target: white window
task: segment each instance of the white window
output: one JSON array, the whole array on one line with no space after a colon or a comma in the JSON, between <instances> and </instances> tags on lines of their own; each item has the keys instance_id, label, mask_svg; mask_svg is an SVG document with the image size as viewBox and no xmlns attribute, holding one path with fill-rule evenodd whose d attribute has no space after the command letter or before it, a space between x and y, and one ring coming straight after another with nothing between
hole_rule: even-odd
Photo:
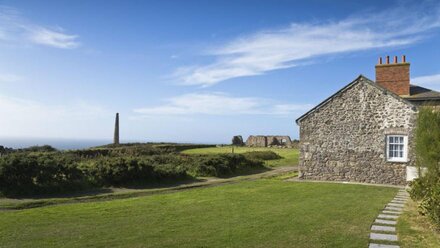
<instances>
[{"instance_id":1,"label":"white window","mask_svg":"<svg viewBox=\"0 0 440 248\"><path fill-rule=\"evenodd\" d=\"M407 151L408 141L407 136L401 135L388 135L387 138L387 160L391 162L407 162Z\"/></svg>"}]
</instances>

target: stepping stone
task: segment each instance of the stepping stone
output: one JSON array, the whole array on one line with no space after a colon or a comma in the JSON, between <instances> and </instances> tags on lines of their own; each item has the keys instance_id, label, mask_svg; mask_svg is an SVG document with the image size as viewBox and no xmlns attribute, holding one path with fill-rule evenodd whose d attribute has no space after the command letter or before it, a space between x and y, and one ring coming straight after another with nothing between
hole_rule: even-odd
<instances>
[{"instance_id":1,"label":"stepping stone","mask_svg":"<svg viewBox=\"0 0 440 248\"><path fill-rule=\"evenodd\" d=\"M379 213L378 218L387 219L396 219L399 217L395 215L380 214Z\"/></svg>"},{"instance_id":2,"label":"stepping stone","mask_svg":"<svg viewBox=\"0 0 440 248\"><path fill-rule=\"evenodd\" d=\"M399 198L395 198L391 201L400 201L405 202L408 200L406 199Z\"/></svg>"},{"instance_id":3,"label":"stepping stone","mask_svg":"<svg viewBox=\"0 0 440 248\"><path fill-rule=\"evenodd\" d=\"M380 224L395 225L397 224L397 221L391 220L376 219L375 222L375 223Z\"/></svg>"},{"instance_id":4,"label":"stepping stone","mask_svg":"<svg viewBox=\"0 0 440 248\"><path fill-rule=\"evenodd\" d=\"M405 199L394 199L391 201L399 201L403 203L405 203L409 200Z\"/></svg>"},{"instance_id":5,"label":"stepping stone","mask_svg":"<svg viewBox=\"0 0 440 248\"><path fill-rule=\"evenodd\" d=\"M404 208L394 207L389 206L385 207L385 210L398 211L402 211L403 209Z\"/></svg>"},{"instance_id":6,"label":"stepping stone","mask_svg":"<svg viewBox=\"0 0 440 248\"><path fill-rule=\"evenodd\" d=\"M397 241L397 235L393 234L388 234L374 233L370 233L370 239L375 240L393 241Z\"/></svg>"},{"instance_id":7,"label":"stepping stone","mask_svg":"<svg viewBox=\"0 0 440 248\"><path fill-rule=\"evenodd\" d=\"M396 232L396 228L391 226L386 226L372 225L371 230L374 231L391 232Z\"/></svg>"},{"instance_id":8,"label":"stepping stone","mask_svg":"<svg viewBox=\"0 0 440 248\"><path fill-rule=\"evenodd\" d=\"M369 248L400 248L400 246L396 245L390 245L382 244L378 244L370 243L369 246Z\"/></svg>"},{"instance_id":9,"label":"stepping stone","mask_svg":"<svg viewBox=\"0 0 440 248\"><path fill-rule=\"evenodd\" d=\"M387 214L392 214L399 215L403 212L401 211L397 211L383 210L382 213Z\"/></svg>"},{"instance_id":10,"label":"stepping stone","mask_svg":"<svg viewBox=\"0 0 440 248\"><path fill-rule=\"evenodd\" d=\"M405 201L405 202L409 199L407 198L395 198L392 200Z\"/></svg>"},{"instance_id":11,"label":"stepping stone","mask_svg":"<svg viewBox=\"0 0 440 248\"><path fill-rule=\"evenodd\" d=\"M397 207L404 207L404 204L393 203L389 203L388 206Z\"/></svg>"}]
</instances>

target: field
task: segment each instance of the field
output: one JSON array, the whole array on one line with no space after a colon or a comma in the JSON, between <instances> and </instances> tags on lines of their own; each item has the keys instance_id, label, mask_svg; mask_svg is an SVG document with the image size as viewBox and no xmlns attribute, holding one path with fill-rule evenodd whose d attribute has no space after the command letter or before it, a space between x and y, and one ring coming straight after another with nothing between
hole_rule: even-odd
<instances>
[{"instance_id":1,"label":"field","mask_svg":"<svg viewBox=\"0 0 440 248\"><path fill-rule=\"evenodd\" d=\"M276 179L263 179L221 186L197 189L174 193L100 202L70 204L15 211L0 211L0 247L6 247L236 247L367 247L370 225L382 208L396 193L397 189L373 186L326 183L287 182Z\"/></svg>"},{"instance_id":2,"label":"field","mask_svg":"<svg viewBox=\"0 0 440 248\"><path fill-rule=\"evenodd\" d=\"M211 154L228 153L232 153L232 150L234 150L234 153L242 153L256 151L272 151L284 158L278 160L266 161L266 165L271 167L286 166L294 166L298 165L299 153L298 149L290 148L269 148L239 147L225 146L223 147L217 147L205 148L191 149L183 151L183 153L190 154Z\"/></svg>"}]
</instances>

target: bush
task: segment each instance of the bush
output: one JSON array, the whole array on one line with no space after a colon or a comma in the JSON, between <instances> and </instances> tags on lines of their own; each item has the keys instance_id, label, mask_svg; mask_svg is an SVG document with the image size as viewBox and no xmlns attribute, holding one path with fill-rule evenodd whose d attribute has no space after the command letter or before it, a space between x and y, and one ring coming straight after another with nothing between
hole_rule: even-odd
<instances>
[{"instance_id":1,"label":"bush","mask_svg":"<svg viewBox=\"0 0 440 248\"><path fill-rule=\"evenodd\" d=\"M42 146L32 146L27 148L19 149L16 151L25 152L54 152L58 150L49 145L44 145Z\"/></svg>"},{"instance_id":2,"label":"bush","mask_svg":"<svg viewBox=\"0 0 440 248\"><path fill-rule=\"evenodd\" d=\"M254 151L252 152L248 152L243 154L247 159L254 160L275 160L283 158L276 153L272 151Z\"/></svg>"},{"instance_id":3,"label":"bush","mask_svg":"<svg viewBox=\"0 0 440 248\"><path fill-rule=\"evenodd\" d=\"M215 176L220 177L229 176L236 173L240 173L245 172L251 169L260 169L264 167L262 160L251 160L247 158L241 154L219 154L217 155L202 155L194 156L189 171L193 174L197 176Z\"/></svg>"},{"instance_id":4,"label":"bush","mask_svg":"<svg viewBox=\"0 0 440 248\"><path fill-rule=\"evenodd\" d=\"M68 191L72 191L88 187L84 175L77 167L74 159L67 156L58 156L54 154L50 154L42 156L33 156L23 153L16 153L0 158L0 191L5 195L29 195L45 193L58 193Z\"/></svg>"},{"instance_id":5,"label":"bush","mask_svg":"<svg viewBox=\"0 0 440 248\"><path fill-rule=\"evenodd\" d=\"M440 229L440 112L434 111L430 108L424 107L419 110L416 133L416 147L417 163L418 167L426 167L427 171L426 174L422 175L412 183L410 193L412 198L419 201L419 209L421 213L427 215Z\"/></svg>"},{"instance_id":6,"label":"bush","mask_svg":"<svg viewBox=\"0 0 440 248\"><path fill-rule=\"evenodd\" d=\"M115 186L126 186L142 184L147 184L153 182L188 178L184 166L179 166L179 160L174 156L157 155L159 156L141 157L128 157L102 158L91 161L91 163L86 165L82 164L82 169L87 172L91 182L92 180L96 185Z\"/></svg>"},{"instance_id":7,"label":"bush","mask_svg":"<svg viewBox=\"0 0 440 248\"><path fill-rule=\"evenodd\" d=\"M424 198L427 194L428 192L428 188L427 181L421 178L418 178L416 179L410 183L410 187L411 187L409 191L410 194L412 199L416 200L420 200Z\"/></svg>"},{"instance_id":8,"label":"bush","mask_svg":"<svg viewBox=\"0 0 440 248\"><path fill-rule=\"evenodd\" d=\"M0 156L0 193L7 196L26 196L39 194L63 193L76 191L94 187L111 186L129 186L187 179L189 174L195 176L215 176L222 177L264 168L262 160L277 159L278 155L272 152L252 152L245 154L193 155L180 154L173 152L192 145L174 146L170 145L155 147L148 145L135 145L112 148L104 148L63 152L54 150L48 147L25 149Z\"/></svg>"}]
</instances>

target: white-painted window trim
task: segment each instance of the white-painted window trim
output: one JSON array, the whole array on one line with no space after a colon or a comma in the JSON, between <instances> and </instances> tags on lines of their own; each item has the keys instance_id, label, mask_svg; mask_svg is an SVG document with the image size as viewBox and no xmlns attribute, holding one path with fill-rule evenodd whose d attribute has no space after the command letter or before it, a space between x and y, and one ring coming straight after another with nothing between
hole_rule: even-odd
<instances>
[{"instance_id":1,"label":"white-painted window trim","mask_svg":"<svg viewBox=\"0 0 440 248\"><path fill-rule=\"evenodd\" d=\"M386 138L386 155L387 161L392 162L407 162L408 160L408 137L405 135L387 135Z\"/></svg>"}]
</instances>

